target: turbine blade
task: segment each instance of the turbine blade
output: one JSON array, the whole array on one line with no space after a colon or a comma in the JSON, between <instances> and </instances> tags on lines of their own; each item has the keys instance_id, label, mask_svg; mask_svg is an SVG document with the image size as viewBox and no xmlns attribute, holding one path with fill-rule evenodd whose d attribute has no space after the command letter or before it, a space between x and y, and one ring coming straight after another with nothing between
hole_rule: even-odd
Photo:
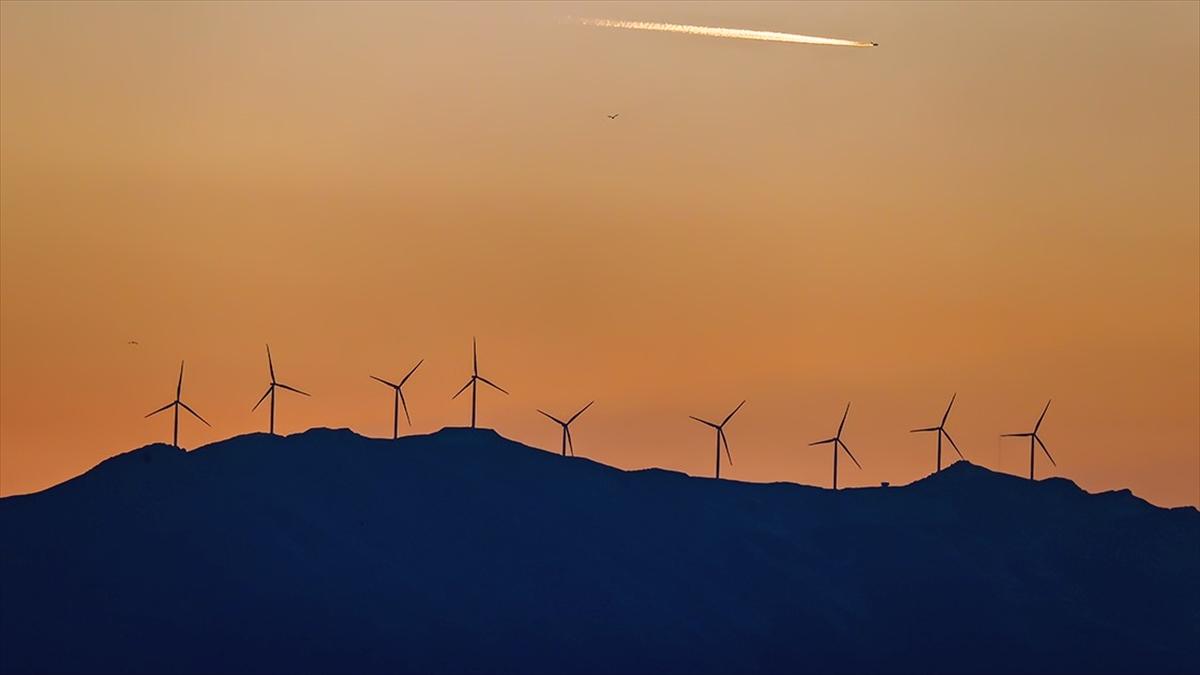
<instances>
[{"instance_id":1,"label":"turbine blade","mask_svg":"<svg viewBox=\"0 0 1200 675\"><path fill-rule=\"evenodd\" d=\"M395 389L400 386L387 380L373 375L369 376L375 380Z\"/></svg>"},{"instance_id":2,"label":"turbine blade","mask_svg":"<svg viewBox=\"0 0 1200 675\"><path fill-rule=\"evenodd\" d=\"M567 424L569 424L577 418L585 411L593 405L595 401L591 401L571 417L568 419Z\"/></svg>"},{"instance_id":3,"label":"turbine blade","mask_svg":"<svg viewBox=\"0 0 1200 675\"><path fill-rule=\"evenodd\" d=\"M183 378L184 366L184 361L181 360L181 365L178 379L176 399L178 400L181 396L181 391Z\"/></svg>"},{"instance_id":4,"label":"turbine blade","mask_svg":"<svg viewBox=\"0 0 1200 675\"><path fill-rule=\"evenodd\" d=\"M476 338L473 337L473 374L477 376L478 374L478 368L477 345Z\"/></svg>"},{"instance_id":5,"label":"turbine blade","mask_svg":"<svg viewBox=\"0 0 1200 675\"><path fill-rule=\"evenodd\" d=\"M911 433L924 432L930 432L939 430L939 427L931 427L927 428L914 429L909 432Z\"/></svg>"},{"instance_id":6,"label":"turbine blade","mask_svg":"<svg viewBox=\"0 0 1200 675\"><path fill-rule=\"evenodd\" d=\"M405 413L407 423L411 428L411 418L408 411L406 401L404 397L403 392L401 387L396 387L396 392L399 397L401 405Z\"/></svg>"},{"instance_id":7,"label":"turbine blade","mask_svg":"<svg viewBox=\"0 0 1200 675\"><path fill-rule=\"evenodd\" d=\"M947 420L953 405L956 397L956 393L952 395L952 398L945 412L940 425L938 426L944 426Z\"/></svg>"},{"instance_id":8,"label":"turbine blade","mask_svg":"<svg viewBox=\"0 0 1200 675\"><path fill-rule=\"evenodd\" d=\"M858 467L861 471L862 466L854 456L848 447L843 441L838 440L838 442L842 448L850 457Z\"/></svg>"},{"instance_id":9,"label":"turbine blade","mask_svg":"<svg viewBox=\"0 0 1200 675\"><path fill-rule=\"evenodd\" d=\"M271 356L271 352L268 343L266 347L268 358L270 378L272 383L275 383L275 374L273 368L273 361Z\"/></svg>"},{"instance_id":10,"label":"turbine blade","mask_svg":"<svg viewBox=\"0 0 1200 675\"><path fill-rule=\"evenodd\" d=\"M308 393L303 391L285 384L280 383L276 383L276 386L293 392L307 396L312 396Z\"/></svg>"},{"instance_id":11,"label":"turbine blade","mask_svg":"<svg viewBox=\"0 0 1200 675\"><path fill-rule=\"evenodd\" d=\"M1043 450L1052 463L1052 465L1057 466L1055 461L1049 452L1048 449L1038 436L1034 435L1033 437L1037 443Z\"/></svg>"},{"instance_id":12,"label":"turbine blade","mask_svg":"<svg viewBox=\"0 0 1200 675\"><path fill-rule=\"evenodd\" d=\"M722 428L718 428L719 439L724 443L726 453L730 466L734 465L733 464L731 454L727 438Z\"/></svg>"},{"instance_id":13,"label":"turbine blade","mask_svg":"<svg viewBox=\"0 0 1200 675\"><path fill-rule=\"evenodd\" d=\"M831 438L810 443L809 446L814 446L823 444L827 444L836 442L837 438Z\"/></svg>"},{"instance_id":14,"label":"turbine blade","mask_svg":"<svg viewBox=\"0 0 1200 675\"><path fill-rule=\"evenodd\" d=\"M848 411L851 403L848 403L845 410L843 417L840 423L838 428L837 437L841 437L840 436L844 427L845 422L848 415Z\"/></svg>"},{"instance_id":15,"label":"turbine blade","mask_svg":"<svg viewBox=\"0 0 1200 675\"><path fill-rule=\"evenodd\" d=\"M688 416L694 420L700 422L713 428L720 429L719 425L697 417L693 416Z\"/></svg>"},{"instance_id":16,"label":"turbine blade","mask_svg":"<svg viewBox=\"0 0 1200 675\"><path fill-rule=\"evenodd\" d=\"M499 386L483 377L479 376L478 379L483 382L509 396L509 392L508 392Z\"/></svg>"},{"instance_id":17,"label":"turbine blade","mask_svg":"<svg viewBox=\"0 0 1200 675\"><path fill-rule=\"evenodd\" d=\"M744 399L723 421L721 424L722 427L735 415L746 402Z\"/></svg>"},{"instance_id":18,"label":"turbine blade","mask_svg":"<svg viewBox=\"0 0 1200 675\"><path fill-rule=\"evenodd\" d=\"M1006 434L1001 434L1001 437L1028 437L1033 436L1033 433L1010 433Z\"/></svg>"},{"instance_id":19,"label":"turbine blade","mask_svg":"<svg viewBox=\"0 0 1200 675\"><path fill-rule=\"evenodd\" d=\"M175 401L173 401L152 412L145 415L145 419L169 409L175 405Z\"/></svg>"},{"instance_id":20,"label":"turbine blade","mask_svg":"<svg viewBox=\"0 0 1200 675\"><path fill-rule=\"evenodd\" d=\"M567 424L561 420L538 408L537 411L546 417L559 424L564 426Z\"/></svg>"},{"instance_id":21,"label":"turbine blade","mask_svg":"<svg viewBox=\"0 0 1200 675\"><path fill-rule=\"evenodd\" d=\"M948 432L943 429L942 428L941 432L950 442L952 446L962 459L965 460L965 457L953 439Z\"/></svg>"},{"instance_id":22,"label":"turbine blade","mask_svg":"<svg viewBox=\"0 0 1200 675\"><path fill-rule=\"evenodd\" d=\"M574 456L573 446L573 442L571 434L569 428L566 428L565 431L568 449L571 455Z\"/></svg>"},{"instance_id":23,"label":"turbine blade","mask_svg":"<svg viewBox=\"0 0 1200 675\"><path fill-rule=\"evenodd\" d=\"M275 385L276 384L272 383L268 387L266 391L263 395L254 406L252 409L252 412L258 408L261 404L267 397L271 392Z\"/></svg>"},{"instance_id":24,"label":"turbine blade","mask_svg":"<svg viewBox=\"0 0 1200 675\"><path fill-rule=\"evenodd\" d=\"M186 410L198 419L207 425L207 426L213 426L209 423L201 416L187 405L187 404L180 401L180 405Z\"/></svg>"},{"instance_id":25,"label":"turbine blade","mask_svg":"<svg viewBox=\"0 0 1200 675\"><path fill-rule=\"evenodd\" d=\"M1040 415L1033 431L1035 434L1039 429L1042 422L1050 405L1049 399L1041 415Z\"/></svg>"},{"instance_id":26,"label":"turbine blade","mask_svg":"<svg viewBox=\"0 0 1200 675\"><path fill-rule=\"evenodd\" d=\"M399 386L403 386L424 361L421 359L402 379L399 384Z\"/></svg>"},{"instance_id":27,"label":"turbine blade","mask_svg":"<svg viewBox=\"0 0 1200 675\"><path fill-rule=\"evenodd\" d=\"M461 394L474 382L475 378L473 377L468 380L466 384L464 384L462 388L452 396L452 400L457 398Z\"/></svg>"}]
</instances>

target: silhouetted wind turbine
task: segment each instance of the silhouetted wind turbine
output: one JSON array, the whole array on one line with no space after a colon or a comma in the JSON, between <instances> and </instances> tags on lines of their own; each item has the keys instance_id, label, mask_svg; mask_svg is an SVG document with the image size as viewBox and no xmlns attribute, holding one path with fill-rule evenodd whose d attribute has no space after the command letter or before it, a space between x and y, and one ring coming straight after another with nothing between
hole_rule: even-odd
<instances>
[{"instance_id":1,"label":"silhouetted wind turbine","mask_svg":"<svg viewBox=\"0 0 1200 675\"><path fill-rule=\"evenodd\" d=\"M717 424L694 416L688 416L692 419L716 429L716 455L715 476L718 480L720 476L720 460L722 443L724 443L725 450L730 466L732 466L732 460L728 442L723 428L746 402L744 399L732 412L727 415L721 423Z\"/></svg>"},{"instance_id":2,"label":"silhouetted wind turbine","mask_svg":"<svg viewBox=\"0 0 1200 675\"><path fill-rule=\"evenodd\" d=\"M840 438L847 417L850 404L848 403L836 435L831 438L810 443L810 447L822 444L833 444L833 489L837 490L838 460L838 447L840 446L861 470L861 466L850 450Z\"/></svg>"},{"instance_id":3,"label":"silhouetted wind turbine","mask_svg":"<svg viewBox=\"0 0 1200 675\"><path fill-rule=\"evenodd\" d=\"M958 447L949 434L945 429L945 425L956 397L956 393L952 398L938 426L911 430L912 433L925 432L937 432L937 460L935 473L941 471L942 438L943 436L949 441L961 458L965 460L965 458Z\"/></svg>"},{"instance_id":4,"label":"silhouetted wind turbine","mask_svg":"<svg viewBox=\"0 0 1200 675\"><path fill-rule=\"evenodd\" d=\"M181 407L186 410L202 422L211 427L211 425L202 417L181 400L181 393L184 365L182 360L179 375L175 400L144 416L147 418L153 416L170 408L174 408L174 420L173 445L178 448L179 414L179 408Z\"/></svg>"},{"instance_id":5,"label":"silhouetted wind turbine","mask_svg":"<svg viewBox=\"0 0 1200 675\"><path fill-rule=\"evenodd\" d=\"M574 456L573 445L568 426L595 402L591 401L568 419L564 421L544 411L538 409L538 412L562 426L562 455L566 457L569 449L571 456Z\"/></svg>"},{"instance_id":6,"label":"silhouetted wind turbine","mask_svg":"<svg viewBox=\"0 0 1200 675\"><path fill-rule=\"evenodd\" d=\"M252 409L253 412L270 395L270 419L269 432L274 435L275 407L275 389L279 388L294 392L306 396L310 396L310 394L285 384L278 382L276 379L273 367L273 363L269 346L267 344L267 351L270 379L270 383L266 391Z\"/></svg>"},{"instance_id":7,"label":"silhouetted wind turbine","mask_svg":"<svg viewBox=\"0 0 1200 675\"><path fill-rule=\"evenodd\" d=\"M372 375L370 377L390 387L394 390L394 410L393 433L393 440L398 439L398 412L402 404L406 415L406 419L411 427L411 420L402 391L403 386L423 362L423 358L401 379L399 383L394 383L379 377Z\"/></svg>"},{"instance_id":8,"label":"silhouetted wind turbine","mask_svg":"<svg viewBox=\"0 0 1200 675\"><path fill-rule=\"evenodd\" d=\"M471 428L476 428L477 388L477 383L480 381L507 395L510 393L483 377L479 375L477 349L476 341L473 337L473 371L469 380L451 399L455 399L469 387L472 389L471 400Z\"/></svg>"},{"instance_id":9,"label":"silhouetted wind turbine","mask_svg":"<svg viewBox=\"0 0 1200 675\"><path fill-rule=\"evenodd\" d=\"M1032 432L1024 433L1018 433L1002 434L1001 437L1030 437L1030 480L1034 480L1034 462L1036 449L1035 444L1040 445L1043 450L1054 466L1058 466L1050 454L1046 446L1038 435L1038 431L1047 411L1051 401L1049 399L1046 405L1038 419Z\"/></svg>"}]
</instances>

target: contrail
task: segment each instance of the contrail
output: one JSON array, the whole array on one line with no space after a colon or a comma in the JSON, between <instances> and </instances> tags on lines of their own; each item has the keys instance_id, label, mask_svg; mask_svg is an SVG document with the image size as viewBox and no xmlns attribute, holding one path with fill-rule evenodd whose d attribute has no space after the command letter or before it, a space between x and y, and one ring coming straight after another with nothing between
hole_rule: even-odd
<instances>
[{"instance_id":1,"label":"contrail","mask_svg":"<svg viewBox=\"0 0 1200 675\"><path fill-rule=\"evenodd\" d=\"M574 23L591 26L678 33L705 36L788 43L854 47L876 47L878 43L810 36L779 32L732 28L712 27L654 22L632 21L588 18L574 19Z\"/></svg>"}]
</instances>

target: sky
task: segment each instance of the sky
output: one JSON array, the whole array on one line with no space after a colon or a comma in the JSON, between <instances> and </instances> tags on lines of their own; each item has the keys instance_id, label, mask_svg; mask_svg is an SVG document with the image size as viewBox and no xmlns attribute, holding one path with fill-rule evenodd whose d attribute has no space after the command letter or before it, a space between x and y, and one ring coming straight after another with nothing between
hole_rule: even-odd
<instances>
[{"instance_id":1,"label":"sky","mask_svg":"<svg viewBox=\"0 0 1200 675\"><path fill-rule=\"evenodd\" d=\"M277 428L287 434L322 425L390 437L392 392L368 377L398 378L425 358L406 388L414 434L469 422L469 398L450 399L470 374L471 338L478 337L481 373L512 394L480 390L480 425L556 452L561 430L534 410L563 416L596 399L572 428L577 454L623 468L658 467L711 476L714 434L687 416L719 418L747 399L727 430L734 461L722 478L829 485L830 449L806 444L833 435L846 403L852 402L844 438L864 468L839 463L840 486L909 483L934 470L934 438L908 430L935 424L956 392L948 428L969 460L1000 471L1028 473L1028 444L998 434L1028 431L1049 398L1054 398L1041 431L1058 467L1037 456L1037 476L1066 476L1091 491L1127 488L1159 505L1200 505L1200 4L784 3L437 4L333 3L3 3L0 7L0 495L39 490L80 474L112 454L171 438L171 416L142 417L172 399L180 360L187 359L183 399L214 425L181 419L181 445L189 448L267 427L266 410L250 411L268 383L265 344L270 342L279 379L313 395L279 394ZM881 43L874 49L767 43L577 25L575 16L792 32Z\"/></svg>"}]
</instances>

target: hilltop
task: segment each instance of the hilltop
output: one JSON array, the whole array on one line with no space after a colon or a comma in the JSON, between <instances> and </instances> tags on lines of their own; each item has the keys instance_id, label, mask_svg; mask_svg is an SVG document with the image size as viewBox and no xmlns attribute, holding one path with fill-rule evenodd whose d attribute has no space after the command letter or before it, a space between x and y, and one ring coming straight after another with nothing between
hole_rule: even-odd
<instances>
[{"instance_id":1,"label":"hilltop","mask_svg":"<svg viewBox=\"0 0 1200 675\"><path fill-rule=\"evenodd\" d=\"M452 428L396 441L365 438L346 430L315 429L288 437L248 434L188 452L157 444L112 457L81 476L39 493L0 499L0 672L512 672L535 673L607 672L1185 672L1200 662L1200 516L1193 508L1159 509L1125 491L1089 495L1064 478L1032 482L961 462L909 486L833 491L791 484L753 484L691 477L659 469L628 472L527 447L487 430Z\"/></svg>"}]
</instances>

